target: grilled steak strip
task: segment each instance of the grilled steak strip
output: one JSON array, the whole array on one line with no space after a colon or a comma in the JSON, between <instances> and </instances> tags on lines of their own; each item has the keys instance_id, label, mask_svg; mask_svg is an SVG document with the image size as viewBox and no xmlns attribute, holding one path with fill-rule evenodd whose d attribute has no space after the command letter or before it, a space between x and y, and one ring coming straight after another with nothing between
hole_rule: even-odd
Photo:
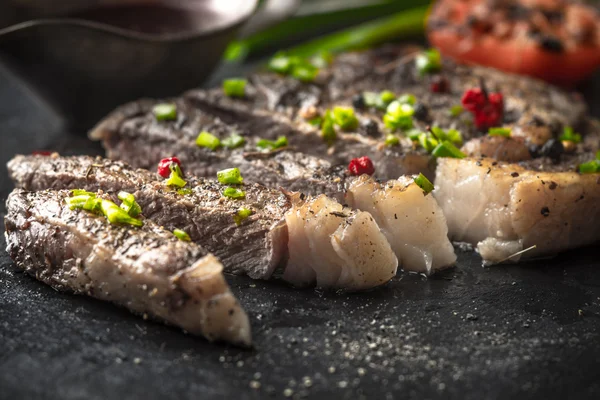
<instances>
[{"instance_id":1,"label":"grilled steak strip","mask_svg":"<svg viewBox=\"0 0 600 400\"><path fill-rule=\"evenodd\" d=\"M152 222L145 219L142 229L109 225L104 217L79 210L72 210L64 203L71 191L49 191L29 192L17 189L8 196L5 222L7 251L19 268L56 289L87 295L124 306L134 313L147 313L159 319L211 340L222 340L241 345L251 345L250 328L247 316L231 292L222 275L222 266L218 260L196 244L181 241Z\"/></svg>"},{"instance_id":2,"label":"grilled steak strip","mask_svg":"<svg viewBox=\"0 0 600 400\"><path fill-rule=\"evenodd\" d=\"M272 190L257 184L245 185L246 199L234 200L221 196L224 186L209 180L188 178L190 191L185 193L167 187L158 175L142 169L134 169L122 162L84 156L76 157L60 157L56 155L52 158L35 156L17 156L8 163L9 174L17 186L29 190L40 190L48 188L67 189L103 190L116 198L117 193L122 190L132 193L141 207L145 217L170 230L181 229L187 232L193 241L199 243L222 261L227 272L238 274L243 273L257 279L268 279L275 269L285 262L287 243L287 229L283 216L291 207L288 198L278 190ZM233 218L242 206L254 213L238 226Z\"/></svg>"},{"instance_id":3,"label":"grilled steak strip","mask_svg":"<svg viewBox=\"0 0 600 400\"><path fill-rule=\"evenodd\" d=\"M102 190L114 198L121 189L133 193L141 207L145 217L171 230L178 228L186 231L193 240L220 256L228 272L245 273L254 278L268 279L278 266L286 267L282 278L297 286L316 284L320 286L353 290L368 289L385 283L394 276L397 268L397 259L377 224L369 213L344 209L339 203L323 195L316 199L323 212L317 216L311 215L311 219L322 227L317 231L304 229L304 218L293 217L302 213L305 205L314 203L311 198L297 193L283 193L257 184L245 185L246 199L233 201L222 196L223 185L208 180L187 177L190 189L184 191L167 188L162 178L145 170L136 170L121 162L84 156L74 157L60 157L56 154L50 157L36 156L16 156L8 165L9 172L16 185L33 190L39 190L45 187L80 188L91 190ZM305 253L291 254L288 261L293 267L286 266L288 249L309 242L320 243L319 251L314 251L313 264L302 263ZM252 210L253 214L244 220L236 222L234 218L241 207ZM354 254L346 264L339 264L350 253ZM329 210L337 216L331 220ZM292 205L291 198L299 199ZM296 235L287 235L290 230Z\"/></svg>"}]
</instances>

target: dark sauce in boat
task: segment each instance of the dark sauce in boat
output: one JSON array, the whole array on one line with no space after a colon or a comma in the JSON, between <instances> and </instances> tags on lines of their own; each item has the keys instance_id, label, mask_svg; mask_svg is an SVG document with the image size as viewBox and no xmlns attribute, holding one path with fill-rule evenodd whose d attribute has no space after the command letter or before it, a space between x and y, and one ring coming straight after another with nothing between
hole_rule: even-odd
<instances>
[{"instance_id":1,"label":"dark sauce in boat","mask_svg":"<svg viewBox=\"0 0 600 400\"><path fill-rule=\"evenodd\" d=\"M77 18L100 23L132 31L149 34L181 34L196 31L210 22L211 14L207 9L177 7L177 6L155 4L149 5L139 4L133 5L104 6L69 15L72 18Z\"/></svg>"}]
</instances>

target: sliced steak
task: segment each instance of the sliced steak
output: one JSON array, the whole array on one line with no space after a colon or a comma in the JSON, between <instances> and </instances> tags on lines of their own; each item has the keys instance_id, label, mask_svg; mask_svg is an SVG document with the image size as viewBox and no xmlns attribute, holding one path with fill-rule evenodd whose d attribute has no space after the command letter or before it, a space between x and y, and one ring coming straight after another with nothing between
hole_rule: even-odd
<instances>
[{"instance_id":1,"label":"sliced steak","mask_svg":"<svg viewBox=\"0 0 600 400\"><path fill-rule=\"evenodd\" d=\"M221 194L225 186L211 180L188 177L188 187L177 191L166 186L163 178L144 170L136 170L121 162L84 156L74 157L60 157L56 154L50 157L38 156L16 156L8 165L9 172L16 185L31 190L40 190L45 187L96 190L102 190L115 199L118 192L124 190L133 193L145 217L170 230L181 229L187 232L193 241L199 243L222 259L227 272L247 274L253 278L264 279L270 278L277 267L285 267L283 278L296 286L316 284L321 287L354 290L368 289L385 283L394 276L398 263L389 243L370 214L345 208L337 202L324 196L318 198L323 210L321 214L312 218L318 223L327 221L327 231L304 230L304 219L293 217L305 211L306 204L313 204L313 199L297 193L284 193L256 184L244 185L245 198L237 200L228 199ZM305 253L288 254L289 249L306 240L322 244L314 255L318 263L301 263ZM242 207L253 213L241 221L235 218ZM356 262L341 263L340 259L347 259L349 253ZM378 262L374 265L366 262L372 258ZM337 216L332 220L328 217L332 213ZM355 253L356 248L362 249L360 253Z\"/></svg>"},{"instance_id":2,"label":"sliced steak","mask_svg":"<svg viewBox=\"0 0 600 400\"><path fill-rule=\"evenodd\" d=\"M183 195L165 187L162 178L145 170L135 170L121 162L89 157L62 157L54 155L50 157L36 156L17 156L7 164L9 173L17 186L32 190L38 190L50 187L100 189L114 194L120 190L127 190L135 194L146 216L171 229L184 226L194 240L221 256L228 271L247 273L256 278L268 278L278 263L272 263L268 268L263 264L274 258L260 255L276 243L275 239L264 239L274 231L269 225L259 225L266 220L278 224L277 216L286 215L286 230L281 226L281 236L286 232L288 248L299 239L293 236L302 232L288 233L291 223L303 224L304 219L290 218L290 214L298 213L302 206L286 204L251 216L263 220L243 222L239 227L233 224L236 208L225 214L222 210L225 204L244 205L253 210L261 204L269 204L274 200L265 193L283 197L282 193L262 189L265 195L250 205L242 201L229 201L221 199L221 206L206 197L206 193L219 192L221 186L202 179L189 178L191 193ZM402 269L429 274L454 264L456 258L451 244L448 240L446 222L439 206L431 195L423 196L423 190L416 185L411 176L379 183L367 176L355 177L316 158L286 151L259 155L251 161L251 173L268 171L263 182L274 186L281 185L297 190L305 191L318 198L319 193L326 193L358 210L367 211L382 231L401 263ZM355 213L349 210L342 212L340 205L329 199L327 207L339 216L332 221L339 225L344 215L350 216ZM328 218L326 214L314 221L322 223ZM187 213L182 209L181 204L189 204ZM252 191L262 187L251 184ZM289 195L281 200L286 201L295 196ZM224 215L223 219L216 219L219 213ZM326 202L322 197L319 204Z\"/></svg>"},{"instance_id":3,"label":"sliced steak","mask_svg":"<svg viewBox=\"0 0 600 400\"><path fill-rule=\"evenodd\" d=\"M211 340L223 340L242 345L250 345L251 339L248 317L231 292L222 274L223 267L219 261L196 244L182 241L147 219L141 229L110 225L105 218L85 211L70 209L64 200L71 195L70 190L29 192L17 189L7 198L7 213L5 220L7 251L19 268L56 289L87 295L124 306L134 313L145 313Z\"/></svg>"}]
</instances>

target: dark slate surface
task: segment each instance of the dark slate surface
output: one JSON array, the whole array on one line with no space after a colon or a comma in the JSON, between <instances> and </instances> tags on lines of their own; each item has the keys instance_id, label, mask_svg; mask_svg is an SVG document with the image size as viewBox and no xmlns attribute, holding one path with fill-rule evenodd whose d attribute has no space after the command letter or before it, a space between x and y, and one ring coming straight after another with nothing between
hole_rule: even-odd
<instances>
[{"instance_id":1,"label":"dark slate surface","mask_svg":"<svg viewBox=\"0 0 600 400\"><path fill-rule=\"evenodd\" d=\"M359 399L388 398L454 398L458 399L545 398L599 398L598 367L600 363L600 265L597 247L564 254L555 259L523 265L482 268L478 256L461 252L458 267L430 279L414 275L400 276L384 288L361 294L342 294L295 290L276 282L256 282L243 277L227 277L233 289L252 319L256 349L249 351L205 342L174 329L130 315L127 311L92 299L58 293L16 270L4 251L0 252L0 399L192 399L225 398L244 399L268 397ZM3 166L13 154L46 147L74 153L99 153L100 149L80 137L62 133L59 121L13 81L6 71L0 70L0 162ZM4 167L0 175L2 201L11 188Z\"/></svg>"}]
</instances>

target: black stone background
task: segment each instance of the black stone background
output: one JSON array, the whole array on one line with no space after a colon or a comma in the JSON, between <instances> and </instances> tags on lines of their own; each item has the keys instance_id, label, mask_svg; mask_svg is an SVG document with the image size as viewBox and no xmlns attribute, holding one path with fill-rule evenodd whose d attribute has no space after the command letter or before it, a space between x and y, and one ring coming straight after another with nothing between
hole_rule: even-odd
<instances>
[{"instance_id":1,"label":"black stone background","mask_svg":"<svg viewBox=\"0 0 600 400\"><path fill-rule=\"evenodd\" d=\"M221 399L284 398L377 399L381 398L410 399L600 398L600 265L597 246L561 254L558 258L528 264L482 268L478 255L460 252L457 267L428 279L415 275L400 275L383 288L360 294L327 293L313 290L296 290L278 282L253 281L244 277L226 277L232 288L251 317L255 346L251 351L206 342L169 327L133 316L123 309L93 299L59 293L16 270L3 249L0 253L0 399ZM48 147L66 153L102 154L100 148L83 137L64 132L59 120L5 70L0 68L0 196L4 213L4 199L12 188L3 165L15 154ZM593 99L600 82L599 78L585 86L597 117L600 113L600 102ZM241 71L225 67L212 80Z\"/></svg>"}]
</instances>

